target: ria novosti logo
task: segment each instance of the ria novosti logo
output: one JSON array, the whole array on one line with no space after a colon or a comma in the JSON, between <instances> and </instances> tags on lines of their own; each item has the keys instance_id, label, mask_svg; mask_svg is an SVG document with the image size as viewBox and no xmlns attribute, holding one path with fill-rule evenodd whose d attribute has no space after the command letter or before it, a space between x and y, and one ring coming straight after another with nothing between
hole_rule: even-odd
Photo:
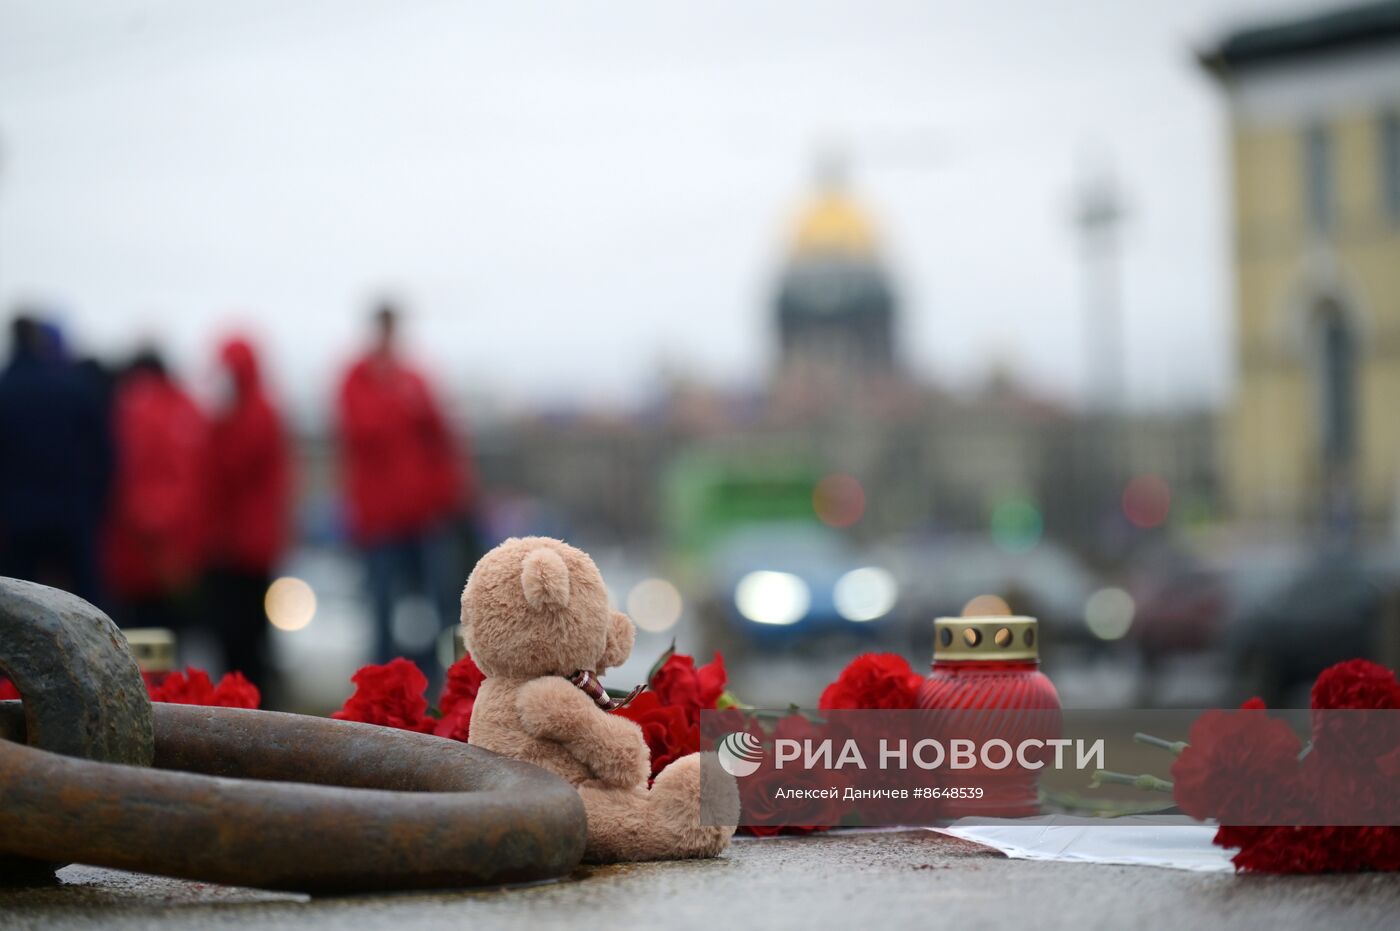
<instances>
[{"instance_id":1,"label":"ria novosti logo","mask_svg":"<svg viewBox=\"0 0 1400 931\"><path fill-rule=\"evenodd\" d=\"M735 777L743 777L751 775L759 769L763 758L762 742L753 734L746 732L733 732L722 738L717 745L717 754L720 765L726 772Z\"/></svg>"}]
</instances>

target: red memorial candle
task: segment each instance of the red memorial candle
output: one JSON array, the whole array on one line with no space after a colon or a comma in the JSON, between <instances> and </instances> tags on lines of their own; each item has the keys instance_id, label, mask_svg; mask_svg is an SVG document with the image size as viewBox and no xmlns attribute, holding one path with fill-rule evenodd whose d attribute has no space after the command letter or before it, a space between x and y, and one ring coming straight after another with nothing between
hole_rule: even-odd
<instances>
[{"instance_id":1,"label":"red memorial candle","mask_svg":"<svg viewBox=\"0 0 1400 931\"><path fill-rule=\"evenodd\" d=\"M943 617L936 619L933 670L919 691L919 708L939 712L932 716L932 725L946 745L953 739L971 739L980 748L990 740L1005 740L1014 751L1028 740L1027 758L1044 760L1050 757L1034 743L1060 736L1060 699L1050 679L1039 670L1038 623L1031 617ZM948 819L970 816L1019 817L1039 814L1038 771L1015 763L996 770L979 763L975 767L944 773L946 784L982 789L979 798L951 798L943 811Z\"/></svg>"}]
</instances>

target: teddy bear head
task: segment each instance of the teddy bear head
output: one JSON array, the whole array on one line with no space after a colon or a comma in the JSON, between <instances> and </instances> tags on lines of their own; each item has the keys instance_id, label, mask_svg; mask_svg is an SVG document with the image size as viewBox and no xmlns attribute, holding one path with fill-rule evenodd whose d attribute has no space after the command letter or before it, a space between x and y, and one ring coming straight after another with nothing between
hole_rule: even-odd
<instances>
[{"instance_id":1,"label":"teddy bear head","mask_svg":"<svg viewBox=\"0 0 1400 931\"><path fill-rule=\"evenodd\" d=\"M602 575L588 554L559 540L543 537L510 538L485 555L472 571L461 598L463 639L476 664L488 677L531 678L554 675L569 676L583 669L601 675L606 668L618 666L630 655L635 631L627 615L611 610Z\"/></svg>"}]
</instances>

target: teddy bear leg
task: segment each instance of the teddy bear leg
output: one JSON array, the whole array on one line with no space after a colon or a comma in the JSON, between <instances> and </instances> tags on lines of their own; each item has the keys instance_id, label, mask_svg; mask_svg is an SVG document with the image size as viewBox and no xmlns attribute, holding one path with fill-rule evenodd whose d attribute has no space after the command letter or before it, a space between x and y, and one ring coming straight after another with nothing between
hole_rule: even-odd
<instances>
[{"instance_id":1,"label":"teddy bear leg","mask_svg":"<svg viewBox=\"0 0 1400 931\"><path fill-rule=\"evenodd\" d=\"M584 861L592 863L606 863L663 859L667 858L664 839L651 822L648 812L648 794L644 786L628 789L584 783L577 788L585 807L588 826L588 838Z\"/></svg>"},{"instance_id":2,"label":"teddy bear leg","mask_svg":"<svg viewBox=\"0 0 1400 931\"><path fill-rule=\"evenodd\" d=\"M715 857L727 847L739 818L739 796L735 779L721 769L714 753L695 753L672 762L657 776L649 793L649 815L658 830L668 837L669 859Z\"/></svg>"},{"instance_id":3,"label":"teddy bear leg","mask_svg":"<svg viewBox=\"0 0 1400 931\"><path fill-rule=\"evenodd\" d=\"M585 860L594 863L715 857L726 848L739 816L739 799L735 781L718 766L713 754L693 754L671 763L657 778L649 791L643 787L627 789L585 784L577 787L586 808L589 834ZM702 777L706 788L704 819L701 810L701 791ZM702 824L702 820L717 821L721 824Z\"/></svg>"}]
</instances>

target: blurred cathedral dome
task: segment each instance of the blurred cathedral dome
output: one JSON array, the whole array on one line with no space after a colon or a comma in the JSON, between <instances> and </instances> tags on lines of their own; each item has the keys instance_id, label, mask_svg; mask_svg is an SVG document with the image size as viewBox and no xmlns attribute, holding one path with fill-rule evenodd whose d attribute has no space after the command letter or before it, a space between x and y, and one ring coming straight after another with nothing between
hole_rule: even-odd
<instances>
[{"instance_id":1,"label":"blurred cathedral dome","mask_svg":"<svg viewBox=\"0 0 1400 931\"><path fill-rule=\"evenodd\" d=\"M792 237L792 252L796 255L873 257L876 246L876 237L872 221L856 200L845 192L837 189L820 190L799 215Z\"/></svg>"},{"instance_id":2,"label":"blurred cathedral dome","mask_svg":"<svg viewBox=\"0 0 1400 931\"><path fill-rule=\"evenodd\" d=\"M891 372L894 367L893 329L896 302L877 251L878 238L873 221L858 199L847 188L843 171L828 165L819 170L816 187L793 228L789 252L778 283L775 315L781 350L779 378L809 385L814 381L845 383Z\"/></svg>"}]
</instances>

